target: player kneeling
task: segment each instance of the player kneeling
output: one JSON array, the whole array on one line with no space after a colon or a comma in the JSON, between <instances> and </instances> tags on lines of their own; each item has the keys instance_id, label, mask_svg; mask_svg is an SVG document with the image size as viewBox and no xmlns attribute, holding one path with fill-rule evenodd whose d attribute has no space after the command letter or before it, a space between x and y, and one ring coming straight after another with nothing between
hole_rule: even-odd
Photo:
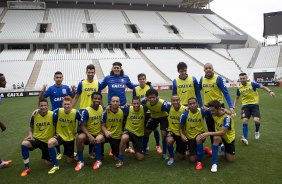
<instances>
[{"instance_id":1,"label":"player kneeling","mask_svg":"<svg viewBox=\"0 0 282 184\"><path fill-rule=\"evenodd\" d=\"M97 92L93 92L91 96L92 102L93 103L82 112L81 125L82 133L80 133L77 137L77 152L78 160L76 168L75 166L75 171L80 171L84 165L84 160L83 155L84 145L90 144L91 145L95 146L96 156L96 162L94 162L93 167L94 170L98 169L102 165L101 158L102 143L105 141L104 137L102 134L101 124L102 120L103 109L101 105L100 105L102 98L102 97L101 93Z\"/></svg>"},{"instance_id":2,"label":"player kneeling","mask_svg":"<svg viewBox=\"0 0 282 184\"><path fill-rule=\"evenodd\" d=\"M63 108L56 109L54 112L53 116L54 124L56 128L56 135L48 141L48 151L54 165L52 169L50 170L49 170L48 174L52 174L59 170L59 164L56 157L57 153L56 152L56 146L64 145L64 153L67 157L67 162L70 163L73 161L74 153L74 147L76 132L76 126L77 128L76 122L80 121L80 116L79 112L75 109L72 108L72 98L68 96L67 96L63 98L63 103L62 101Z\"/></svg>"},{"instance_id":3,"label":"player kneeling","mask_svg":"<svg viewBox=\"0 0 282 184\"><path fill-rule=\"evenodd\" d=\"M200 140L204 140L207 136L214 136L213 140L212 151L212 163L211 172L217 172L217 166L218 154L219 144L222 142L224 145L225 159L226 157L227 161L232 162L235 160L235 125L234 121L230 116L226 114L225 109L222 108L220 102L216 100L209 102L208 105L211 113L215 123L215 132L206 132L199 135L200 136Z\"/></svg>"},{"instance_id":4,"label":"player kneeling","mask_svg":"<svg viewBox=\"0 0 282 184\"><path fill-rule=\"evenodd\" d=\"M22 171L21 176L26 176L30 173L29 154L29 150L32 151L35 149L39 148L42 152L42 157L40 158L44 159L46 165L49 165L51 163L51 159L48 152L48 140L54 136L55 132L55 128L53 122L53 112L48 110L48 101L45 99L40 99L39 102L39 110L31 116L30 122L29 133L28 137L26 137L23 141L21 145L21 149L23 161L26 168Z\"/></svg>"},{"instance_id":5,"label":"player kneeling","mask_svg":"<svg viewBox=\"0 0 282 184\"><path fill-rule=\"evenodd\" d=\"M130 141L132 141L135 153L135 156L137 160L141 160L144 158L144 154L142 154L143 141L144 131L145 111L146 111L142 105L141 106L140 98L136 96L132 98L132 106L128 107L124 109L124 113L128 113L125 126L119 147L119 152L118 161L116 165L117 168L122 167L124 162L124 151L126 147L126 144Z\"/></svg>"},{"instance_id":6,"label":"player kneeling","mask_svg":"<svg viewBox=\"0 0 282 184\"><path fill-rule=\"evenodd\" d=\"M179 128L180 124L180 118L182 114L186 109L186 107L180 104L180 99L178 95L173 95L171 98L171 104L168 104L169 113L168 118L168 131L166 140L168 146L168 150L170 157L167 163L169 166L173 164L175 160L174 157L174 149L173 145L175 141L176 143L176 150L179 155L179 157L181 160L185 158L185 154L186 148L187 147L186 143L181 140Z\"/></svg>"},{"instance_id":7,"label":"player kneeling","mask_svg":"<svg viewBox=\"0 0 282 184\"><path fill-rule=\"evenodd\" d=\"M202 160L205 153L203 146L203 143L205 139L201 139L199 135L204 132L204 117L206 112L205 112L203 108L198 108L198 103L196 98L190 98L188 101L188 110L186 111L182 114L180 122L181 122L180 128L180 132L181 138L183 141L188 143L188 149L190 153L189 157L191 162L196 162L196 170L201 170L202 168Z\"/></svg>"}]
</instances>

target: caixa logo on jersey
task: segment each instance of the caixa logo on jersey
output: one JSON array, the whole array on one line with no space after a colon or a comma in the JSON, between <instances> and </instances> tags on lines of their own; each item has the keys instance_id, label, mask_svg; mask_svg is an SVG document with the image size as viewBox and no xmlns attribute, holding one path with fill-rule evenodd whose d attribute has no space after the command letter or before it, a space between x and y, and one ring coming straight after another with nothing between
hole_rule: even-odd
<instances>
[{"instance_id":1,"label":"caixa logo on jersey","mask_svg":"<svg viewBox=\"0 0 282 184\"><path fill-rule=\"evenodd\" d=\"M16 92L12 93L7 93L5 97L9 98L18 97L22 97L25 95L21 92Z\"/></svg>"}]
</instances>

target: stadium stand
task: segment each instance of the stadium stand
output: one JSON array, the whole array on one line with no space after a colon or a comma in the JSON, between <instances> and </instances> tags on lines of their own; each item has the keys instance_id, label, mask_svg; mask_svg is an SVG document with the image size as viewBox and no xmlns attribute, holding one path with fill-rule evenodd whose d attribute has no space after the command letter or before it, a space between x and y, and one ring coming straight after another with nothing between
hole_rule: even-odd
<instances>
[{"instance_id":1,"label":"stadium stand","mask_svg":"<svg viewBox=\"0 0 282 184\"><path fill-rule=\"evenodd\" d=\"M8 82L5 89L0 89L2 91L6 91L6 90L10 91L17 90L14 85L17 85L19 82L20 84L23 83L25 87L27 83L33 69L35 62L36 61L24 61L26 62L20 61L12 61L8 62L0 62L0 67L1 71L6 71L5 74L6 79Z\"/></svg>"},{"instance_id":2,"label":"stadium stand","mask_svg":"<svg viewBox=\"0 0 282 184\"><path fill-rule=\"evenodd\" d=\"M135 49L124 49L126 54L127 54L129 58L133 59L137 59L142 58Z\"/></svg>"},{"instance_id":3,"label":"stadium stand","mask_svg":"<svg viewBox=\"0 0 282 184\"><path fill-rule=\"evenodd\" d=\"M35 39L39 37L39 32L35 32L38 23L42 22L44 13L44 11L40 10L8 10L3 19L3 20L0 22L5 24L1 30L0 39L19 39L17 40L26 39Z\"/></svg>"},{"instance_id":4,"label":"stadium stand","mask_svg":"<svg viewBox=\"0 0 282 184\"><path fill-rule=\"evenodd\" d=\"M86 22L84 11L81 9L50 9L49 13L48 22L52 24L51 28L51 32L49 32L45 33L45 38L48 39L85 39L89 38L89 34L85 31L83 32L82 24Z\"/></svg>"},{"instance_id":5,"label":"stadium stand","mask_svg":"<svg viewBox=\"0 0 282 184\"><path fill-rule=\"evenodd\" d=\"M60 71L63 73L64 77L64 84L66 84L70 86L75 85L76 87L79 82L80 81L86 77L85 70L86 66L89 64L93 64L91 60L82 60L78 61L74 60L61 60L59 61L51 60L49 61L43 61L40 72L38 78L34 87L35 89L40 90L44 84L50 85L54 84L53 76L56 71Z\"/></svg>"},{"instance_id":6,"label":"stadium stand","mask_svg":"<svg viewBox=\"0 0 282 184\"><path fill-rule=\"evenodd\" d=\"M282 67L277 67L276 72L275 71L276 78L277 80L281 80L282 78Z\"/></svg>"},{"instance_id":7,"label":"stadium stand","mask_svg":"<svg viewBox=\"0 0 282 184\"><path fill-rule=\"evenodd\" d=\"M224 77L227 78L232 81L237 80L239 75L240 71L237 67L233 61L230 61L223 57L222 57L207 49L183 49L186 53L190 55L197 60L203 64L208 63L212 63L215 71L220 74Z\"/></svg>"},{"instance_id":8,"label":"stadium stand","mask_svg":"<svg viewBox=\"0 0 282 184\"><path fill-rule=\"evenodd\" d=\"M128 23L123 16L122 12L117 10L88 10L91 23L95 23L97 27L97 32L94 33L95 37L95 39L134 39L136 38L133 33L128 32L128 31L125 26L125 24L129 24Z\"/></svg>"},{"instance_id":9,"label":"stadium stand","mask_svg":"<svg viewBox=\"0 0 282 184\"><path fill-rule=\"evenodd\" d=\"M249 71L248 66L254 53L255 49L256 48L243 48L241 49L232 49L228 50L228 51L234 60L238 63L242 70L243 71L247 73L249 73Z\"/></svg>"},{"instance_id":10,"label":"stadium stand","mask_svg":"<svg viewBox=\"0 0 282 184\"><path fill-rule=\"evenodd\" d=\"M220 55L230 60L232 60L232 58L229 54L226 49L222 48L213 48L212 51L214 51Z\"/></svg>"},{"instance_id":11,"label":"stadium stand","mask_svg":"<svg viewBox=\"0 0 282 184\"><path fill-rule=\"evenodd\" d=\"M282 70L278 62L279 54L281 54L279 46L245 48L247 39L240 43L237 39L242 39L245 33L212 12L200 9L191 12L165 9L150 9L150 12L139 7L135 10L118 8L114 9L102 9L48 8L44 10L11 10L0 8L0 39L4 42L0 44L0 62L8 69L15 67L15 62L32 63L40 69L39 73L33 72L34 82L27 88L41 89L43 84L53 85L53 73L60 69L64 74L65 83L69 85L76 85L81 79L85 78L85 66L90 63L94 63L101 71L98 80L103 80L104 75L109 74L113 62L118 61L122 62L124 70L134 83L138 83L136 75L142 72L146 73L148 80L154 84L163 85L171 85L171 81L178 76L176 66L178 62L187 62L189 75L194 75L198 80L204 75L203 65L208 62L213 63L215 71L230 81L237 81L238 74L243 71L252 76L253 71L258 72L268 68L276 72L276 78L282 77ZM38 33L41 24L48 24L47 33ZM29 77L25 77L21 80L25 83L29 81ZM1 64L1 72L5 71ZM133 27L137 32L133 34ZM28 69L33 71L33 66ZM17 82L18 78L11 81ZM17 42L21 43L18 48ZM88 31L93 28L93 32ZM32 62L26 60L33 60Z\"/></svg>"},{"instance_id":12,"label":"stadium stand","mask_svg":"<svg viewBox=\"0 0 282 184\"><path fill-rule=\"evenodd\" d=\"M200 43L217 43L221 41L213 35L209 32L193 19L189 14L180 12L159 12L162 17L171 25L175 25L179 30L182 37L191 41L191 42Z\"/></svg>"},{"instance_id":13,"label":"stadium stand","mask_svg":"<svg viewBox=\"0 0 282 184\"><path fill-rule=\"evenodd\" d=\"M194 76L199 80L201 76L203 76L204 72L203 71L203 67L194 61L190 58L187 57L177 49L161 50L154 50L156 49L150 50L145 50L143 49L142 51L151 62L156 66L166 75L172 80L174 79L179 75L177 69L176 65L180 62L184 62L187 64L188 68L188 74Z\"/></svg>"},{"instance_id":14,"label":"stadium stand","mask_svg":"<svg viewBox=\"0 0 282 184\"><path fill-rule=\"evenodd\" d=\"M261 48L258 56L254 66L253 68L276 68L278 63L278 61L280 50L280 46L270 46L268 47L263 47Z\"/></svg>"},{"instance_id":15,"label":"stadium stand","mask_svg":"<svg viewBox=\"0 0 282 184\"><path fill-rule=\"evenodd\" d=\"M227 34L218 27L210 21L202 14L190 14L191 17L199 23L210 32L213 34L218 35L224 35Z\"/></svg>"},{"instance_id":16,"label":"stadium stand","mask_svg":"<svg viewBox=\"0 0 282 184\"><path fill-rule=\"evenodd\" d=\"M36 50L34 57L34 60L69 60L67 59L74 60L82 60L101 59L121 59L125 58L125 56L122 51L118 48L114 48L111 52L106 48L100 49L99 48L93 49L93 52L89 51L85 48L77 49L79 48L73 48L70 53L67 53L66 49L50 49L49 52L44 54L44 50L40 49Z\"/></svg>"},{"instance_id":17,"label":"stadium stand","mask_svg":"<svg viewBox=\"0 0 282 184\"><path fill-rule=\"evenodd\" d=\"M242 33L241 32L237 30L229 24L228 23L224 21L216 15L208 14L203 16L205 16L205 17L219 27L223 30L227 32L229 34L237 34L242 35Z\"/></svg>"},{"instance_id":18,"label":"stadium stand","mask_svg":"<svg viewBox=\"0 0 282 184\"><path fill-rule=\"evenodd\" d=\"M126 14L130 20L132 24L136 24L140 30L138 34L142 37L140 38L149 39L178 39L178 38L173 32L169 33L167 29L164 26L165 23L161 20L159 16L154 11L150 12L140 11L125 11ZM156 35L156 31L157 29L157 33Z\"/></svg>"},{"instance_id":19,"label":"stadium stand","mask_svg":"<svg viewBox=\"0 0 282 184\"><path fill-rule=\"evenodd\" d=\"M0 54L0 62L3 61L26 61L30 52L30 50L26 49L21 49L23 50L17 49L13 50L3 50Z\"/></svg>"}]
</instances>

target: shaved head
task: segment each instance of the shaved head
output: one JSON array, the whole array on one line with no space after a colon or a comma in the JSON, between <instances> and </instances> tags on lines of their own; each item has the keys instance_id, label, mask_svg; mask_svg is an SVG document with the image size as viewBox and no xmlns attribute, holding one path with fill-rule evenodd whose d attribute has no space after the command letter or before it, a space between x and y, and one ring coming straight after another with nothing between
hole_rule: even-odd
<instances>
[{"instance_id":1,"label":"shaved head","mask_svg":"<svg viewBox=\"0 0 282 184\"><path fill-rule=\"evenodd\" d=\"M204 66L205 77L209 79L213 77L214 76L214 72L213 65L210 63L206 63Z\"/></svg>"}]
</instances>

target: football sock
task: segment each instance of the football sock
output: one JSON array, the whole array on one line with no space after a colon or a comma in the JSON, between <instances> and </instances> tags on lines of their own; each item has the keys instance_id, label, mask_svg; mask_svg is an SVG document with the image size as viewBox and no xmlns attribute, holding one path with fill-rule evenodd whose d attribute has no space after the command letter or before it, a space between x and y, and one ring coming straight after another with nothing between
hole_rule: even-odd
<instances>
[{"instance_id":1,"label":"football sock","mask_svg":"<svg viewBox=\"0 0 282 184\"><path fill-rule=\"evenodd\" d=\"M96 156L96 160L99 161L101 160L101 143L97 143L95 144Z\"/></svg>"},{"instance_id":2,"label":"football sock","mask_svg":"<svg viewBox=\"0 0 282 184\"><path fill-rule=\"evenodd\" d=\"M120 161L124 161L124 155L120 154L119 154L118 158Z\"/></svg>"},{"instance_id":3,"label":"football sock","mask_svg":"<svg viewBox=\"0 0 282 184\"><path fill-rule=\"evenodd\" d=\"M94 153L95 150L95 146L93 144L89 144L89 155Z\"/></svg>"},{"instance_id":4,"label":"football sock","mask_svg":"<svg viewBox=\"0 0 282 184\"><path fill-rule=\"evenodd\" d=\"M162 140L163 150L162 149L162 154L166 154L167 150L167 145L166 138L165 136Z\"/></svg>"},{"instance_id":5,"label":"football sock","mask_svg":"<svg viewBox=\"0 0 282 184\"><path fill-rule=\"evenodd\" d=\"M61 153L60 149L60 145L57 145L56 147L57 153Z\"/></svg>"},{"instance_id":6,"label":"football sock","mask_svg":"<svg viewBox=\"0 0 282 184\"><path fill-rule=\"evenodd\" d=\"M146 153L146 149L148 144L149 138L149 136L144 136L143 139L143 153L145 154Z\"/></svg>"},{"instance_id":7,"label":"football sock","mask_svg":"<svg viewBox=\"0 0 282 184\"><path fill-rule=\"evenodd\" d=\"M203 145L202 143L198 143L197 146L197 161L201 162L204 154Z\"/></svg>"},{"instance_id":8,"label":"football sock","mask_svg":"<svg viewBox=\"0 0 282 184\"><path fill-rule=\"evenodd\" d=\"M170 158L174 158L174 149L173 145L168 145L168 150L170 157Z\"/></svg>"},{"instance_id":9,"label":"football sock","mask_svg":"<svg viewBox=\"0 0 282 184\"><path fill-rule=\"evenodd\" d=\"M77 151L78 161L83 162L83 151Z\"/></svg>"},{"instance_id":10,"label":"football sock","mask_svg":"<svg viewBox=\"0 0 282 184\"><path fill-rule=\"evenodd\" d=\"M54 147L50 147L52 148L48 148L49 154L54 165L54 166L58 166L58 162L56 158L56 148Z\"/></svg>"},{"instance_id":11,"label":"football sock","mask_svg":"<svg viewBox=\"0 0 282 184\"><path fill-rule=\"evenodd\" d=\"M154 137L156 142L156 146L159 146L160 144L160 134L158 130L155 130L154 133Z\"/></svg>"},{"instance_id":12,"label":"football sock","mask_svg":"<svg viewBox=\"0 0 282 184\"><path fill-rule=\"evenodd\" d=\"M242 131L243 129L243 134L244 138L248 139L248 124L243 124Z\"/></svg>"},{"instance_id":13,"label":"football sock","mask_svg":"<svg viewBox=\"0 0 282 184\"><path fill-rule=\"evenodd\" d=\"M255 129L257 129L254 131L259 132L260 125L259 121L258 124L256 121L255 125Z\"/></svg>"},{"instance_id":14,"label":"football sock","mask_svg":"<svg viewBox=\"0 0 282 184\"><path fill-rule=\"evenodd\" d=\"M218 148L219 150L218 145L212 145L212 164L217 164L218 156Z\"/></svg>"},{"instance_id":15,"label":"football sock","mask_svg":"<svg viewBox=\"0 0 282 184\"><path fill-rule=\"evenodd\" d=\"M25 167L29 167L28 168L30 167L29 162L29 151L27 146L22 145L21 147L22 155Z\"/></svg>"}]
</instances>

